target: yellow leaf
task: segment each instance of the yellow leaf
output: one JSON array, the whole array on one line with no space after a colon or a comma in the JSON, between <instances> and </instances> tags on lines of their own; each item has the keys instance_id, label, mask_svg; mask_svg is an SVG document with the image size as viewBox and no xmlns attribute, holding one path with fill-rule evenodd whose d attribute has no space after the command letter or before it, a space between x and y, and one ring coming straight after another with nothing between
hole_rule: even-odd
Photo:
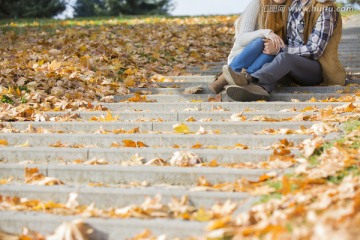
<instances>
[{"instance_id":1,"label":"yellow leaf","mask_svg":"<svg viewBox=\"0 0 360 240\"><path fill-rule=\"evenodd\" d=\"M8 141L4 139L0 139L0 146L8 146Z\"/></svg>"},{"instance_id":2,"label":"yellow leaf","mask_svg":"<svg viewBox=\"0 0 360 240\"><path fill-rule=\"evenodd\" d=\"M113 117L110 111L108 111L106 117L105 116L105 121L109 122L111 121L115 121L119 118L116 117Z\"/></svg>"},{"instance_id":3,"label":"yellow leaf","mask_svg":"<svg viewBox=\"0 0 360 240\"><path fill-rule=\"evenodd\" d=\"M308 101L311 102L318 102L318 100L314 97L313 97Z\"/></svg>"},{"instance_id":4,"label":"yellow leaf","mask_svg":"<svg viewBox=\"0 0 360 240\"><path fill-rule=\"evenodd\" d=\"M211 220L213 216L211 212L206 211L204 208L200 208L194 215L194 220L201 222L207 222Z\"/></svg>"},{"instance_id":5,"label":"yellow leaf","mask_svg":"<svg viewBox=\"0 0 360 240\"><path fill-rule=\"evenodd\" d=\"M189 134L190 133L190 129L189 128L186 124L182 123L181 124L177 124L173 126L173 129L175 133Z\"/></svg>"},{"instance_id":6,"label":"yellow leaf","mask_svg":"<svg viewBox=\"0 0 360 240\"><path fill-rule=\"evenodd\" d=\"M243 149L244 150L249 149L249 147L245 145L241 144L235 144L235 149Z\"/></svg>"},{"instance_id":7,"label":"yellow leaf","mask_svg":"<svg viewBox=\"0 0 360 240\"><path fill-rule=\"evenodd\" d=\"M17 147L30 147L30 145L28 141L28 139L25 143L18 145L15 146Z\"/></svg>"},{"instance_id":8,"label":"yellow leaf","mask_svg":"<svg viewBox=\"0 0 360 240\"><path fill-rule=\"evenodd\" d=\"M210 149L218 149L219 147L218 146L210 145L205 148Z\"/></svg>"},{"instance_id":9,"label":"yellow leaf","mask_svg":"<svg viewBox=\"0 0 360 240\"><path fill-rule=\"evenodd\" d=\"M198 120L194 119L196 118L190 117L186 119L186 122L195 122Z\"/></svg>"},{"instance_id":10,"label":"yellow leaf","mask_svg":"<svg viewBox=\"0 0 360 240\"><path fill-rule=\"evenodd\" d=\"M231 220L231 216L227 216L218 220L212 221L206 228L206 230L211 231L217 229L225 228L227 224L229 224Z\"/></svg>"}]
</instances>

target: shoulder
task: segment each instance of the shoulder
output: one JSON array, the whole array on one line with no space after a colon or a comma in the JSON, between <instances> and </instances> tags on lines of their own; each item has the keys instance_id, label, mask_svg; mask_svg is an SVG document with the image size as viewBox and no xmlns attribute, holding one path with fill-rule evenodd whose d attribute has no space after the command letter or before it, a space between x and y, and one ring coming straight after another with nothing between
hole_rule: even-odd
<instances>
[{"instance_id":1,"label":"shoulder","mask_svg":"<svg viewBox=\"0 0 360 240\"><path fill-rule=\"evenodd\" d=\"M337 7L336 2L335 4L335 0L315 0L313 6L315 6L319 8L324 8L325 10L330 9L328 10L332 9L336 9Z\"/></svg>"},{"instance_id":2,"label":"shoulder","mask_svg":"<svg viewBox=\"0 0 360 240\"><path fill-rule=\"evenodd\" d=\"M251 9L258 9L256 10L260 9L260 4L261 0L252 0L247 6L246 10L244 11L247 11Z\"/></svg>"},{"instance_id":3,"label":"shoulder","mask_svg":"<svg viewBox=\"0 0 360 240\"><path fill-rule=\"evenodd\" d=\"M315 14L315 16L326 16L326 18L328 18L332 17L337 18L337 6L334 0L313 0L313 3L311 9L308 9L313 13L311 14Z\"/></svg>"}]
</instances>

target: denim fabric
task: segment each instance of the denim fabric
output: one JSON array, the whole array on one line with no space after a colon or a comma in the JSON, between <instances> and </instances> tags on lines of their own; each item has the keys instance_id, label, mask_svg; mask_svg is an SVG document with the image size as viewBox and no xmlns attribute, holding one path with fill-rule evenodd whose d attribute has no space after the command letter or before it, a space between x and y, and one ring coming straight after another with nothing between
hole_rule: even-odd
<instances>
[{"instance_id":1,"label":"denim fabric","mask_svg":"<svg viewBox=\"0 0 360 240\"><path fill-rule=\"evenodd\" d=\"M235 57L229 66L236 72L241 72L241 71L244 67L250 75L251 74L262 68L263 65L272 61L275 57L274 55L270 55L266 54L263 53L264 47L264 43L262 38L257 38L248 44L240 54Z\"/></svg>"}]
</instances>

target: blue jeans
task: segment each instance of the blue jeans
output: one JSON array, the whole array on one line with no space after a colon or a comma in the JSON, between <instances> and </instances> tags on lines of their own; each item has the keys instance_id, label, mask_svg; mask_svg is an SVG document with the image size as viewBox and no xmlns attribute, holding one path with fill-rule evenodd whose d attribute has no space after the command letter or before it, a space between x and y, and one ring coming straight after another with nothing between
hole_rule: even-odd
<instances>
[{"instance_id":1,"label":"blue jeans","mask_svg":"<svg viewBox=\"0 0 360 240\"><path fill-rule=\"evenodd\" d=\"M237 72L241 72L243 68L247 69L247 73L251 74L262 68L264 64L272 62L275 57L275 55L271 55L265 54L263 53L264 47L264 43L262 38L257 38L254 40L246 46L242 52L234 58L230 65L229 65L233 71Z\"/></svg>"}]
</instances>

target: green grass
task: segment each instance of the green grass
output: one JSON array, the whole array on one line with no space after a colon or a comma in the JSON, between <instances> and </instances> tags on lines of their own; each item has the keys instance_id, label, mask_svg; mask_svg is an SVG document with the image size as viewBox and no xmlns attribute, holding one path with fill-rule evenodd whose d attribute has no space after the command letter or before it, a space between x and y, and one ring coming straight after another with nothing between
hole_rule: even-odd
<instances>
[{"instance_id":1,"label":"green grass","mask_svg":"<svg viewBox=\"0 0 360 240\"><path fill-rule=\"evenodd\" d=\"M327 179L327 181L337 185L341 183L345 177L350 176L348 175L356 176L360 176L360 171L359 166L355 165L352 166L348 168L343 171L339 172L338 174L333 176L329 176Z\"/></svg>"},{"instance_id":2,"label":"green grass","mask_svg":"<svg viewBox=\"0 0 360 240\"><path fill-rule=\"evenodd\" d=\"M345 132L348 133L349 133L356 130L360 130L360 120L357 120L353 121L345 123L344 128Z\"/></svg>"}]
</instances>

